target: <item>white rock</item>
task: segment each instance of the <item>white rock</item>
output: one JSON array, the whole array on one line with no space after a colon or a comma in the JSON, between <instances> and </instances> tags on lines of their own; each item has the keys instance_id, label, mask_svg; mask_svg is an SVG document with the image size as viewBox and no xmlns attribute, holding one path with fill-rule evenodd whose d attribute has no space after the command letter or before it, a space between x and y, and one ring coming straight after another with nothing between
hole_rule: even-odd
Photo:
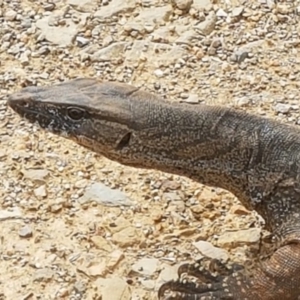
<instances>
[{"instance_id":1,"label":"white rock","mask_svg":"<svg viewBox=\"0 0 300 300\"><path fill-rule=\"evenodd\" d=\"M222 247L236 247L236 246L253 244L257 243L260 239L261 235L261 229L257 228L250 228L250 229L235 231L229 231L224 233L220 236L218 240L218 244Z\"/></svg>"},{"instance_id":2,"label":"white rock","mask_svg":"<svg viewBox=\"0 0 300 300\"><path fill-rule=\"evenodd\" d=\"M141 283L146 290L154 290L155 286L155 282L154 280L150 280L146 279L147 280L141 280Z\"/></svg>"},{"instance_id":3,"label":"white rock","mask_svg":"<svg viewBox=\"0 0 300 300\"><path fill-rule=\"evenodd\" d=\"M175 280L178 278L177 273L178 269L182 263L178 264L171 266L167 264L163 265L161 269L163 269L162 270L159 275L156 282L156 290L160 288L160 286L166 282L173 280Z\"/></svg>"},{"instance_id":4,"label":"white rock","mask_svg":"<svg viewBox=\"0 0 300 300\"><path fill-rule=\"evenodd\" d=\"M198 94L190 94L188 98L188 99L185 100L186 103L196 104L199 103L199 98Z\"/></svg>"},{"instance_id":5,"label":"white rock","mask_svg":"<svg viewBox=\"0 0 300 300\"><path fill-rule=\"evenodd\" d=\"M221 17L227 17L227 13L222 9L220 9L216 12L216 16Z\"/></svg>"},{"instance_id":6,"label":"white rock","mask_svg":"<svg viewBox=\"0 0 300 300\"><path fill-rule=\"evenodd\" d=\"M212 6L211 0L193 0L193 2L192 7L196 9L197 10L201 10L205 9L206 10L211 10Z\"/></svg>"},{"instance_id":7,"label":"white rock","mask_svg":"<svg viewBox=\"0 0 300 300\"><path fill-rule=\"evenodd\" d=\"M0 221L3 221L11 219L18 219L22 217L22 214L19 208L16 207L10 210L0 210Z\"/></svg>"},{"instance_id":8,"label":"white rock","mask_svg":"<svg viewBox=\"0 0 300 300\"><path fill-rule=\"evenodd\" d=\"M33 235L32 228L28 225L26 225L21 228L20 229L18 233L20 237L25 238L33 237L31 236Z\"/></svg>"},{"instance_id":9,"label":"white rock","mask_svg":"<svg viewBox=\"0 0 300 300\"><path fill-rule=\"evenodd\" d=\"M141 23L144 24L154 23L155 24L160 24L163 22L168 22L173 10L171 5L167 5L161 7L145 9L140 12L139 16L135 18L136 21Z\"/></svg>"},{"instance_id":10,"label":"white rock","mask_svg":"<svg viewBox=\"0 0 300 300\"><path fill-rule=\"evenodd\" d=\"M6 20L11 21L15 20L16 16L17 16L17 12L13 10L8 10L5 14L5 16L4 16Z\"/></svg>"},{"instance_id":11,"label":"white rock","mask_svg":"<svg viewBox=\"0 0 300 300\"><path fill-rule=\"evenodd\" d=\"M223 249L216 247L209 242L203 241L199 241L194 243L193 244L203 256L209 257L211 258L225 261L228 260L229 256L227 251Z\"/></svg>"},{"instance_id":12,"label":"white rock","mask_svg":"<svg viewBox=\"0 0 300 300\"><path fill-rule=\"evenodd\" d=\"M91 60L94 62L100 62L111 61L117 58L121 59L123 57L125 48L127 45L127 43L125 42L116 42L95 52L91 57Z\"/></svg>"},{"instance_id":13,"label":"white rock","mask_svg":"<svg viewBox=\"0 0 300 300\"><path fill-rule=\"evenodd\" d=\"M214 30L217 19L217 18L214 12L212 12L214 11L210 12L208 16L206 17L205 21L201 22L200 24L195 27L195 29L199 30L202 34L207 35L209 35Z\"/></svg>"},{"instance_id":14,"label":"white rock","mask_svg":"<svg viewBox=\"0 0 300 300\"><path fill-rule=\"evenodd\" d=\"M186 11L189 10L193 2L193 0L172 0L172 2L178 9Z\"/></svg>"},{"instance_id":15,"label":"white rock","mask_svg":"<svg viewBox=\"0 0 300 300\"><path fill-rule=\"evenodd\" d=\"M98 5L97 6L97 1L93 0L67 0L67 4L68 4L74 8L76 10L80 12L88 13L92 12L96 9Z\"/></svg>"},{"instance_id":16,"label":"white rock","mask_svg":"<svg viewBox=\"0 0 300 300\"><path fill-rule=\"evenodd\" d=\"M275 7L275 0L266 0L266 2L267 6L271 9Z\"/></svg>"},{"instance_id":17,"label":"white rock","mask_svg":"<svg viewBox=\"0 0 300 300\"><path fill-rule=\"evenodd\" d=\"M97 286L99 293L100 291L101 297L99 297L103 300L110 300L115 299L130 300L131 296L130 289L127 283L121 278L117 277L114 277L110 278L105 278L107 279L100 278L96 280L95 285Z\"/></svg>"},{"instance_id":18,"label":"white rock","mask_svg":"<svg viewBox=\"0 0 300 300\"><path fill-rule=\"evenodd\" d=\"M96 182L91 185L85 192L83 196L78 200L81 204L89 202L94 201L100 204L107 206L115 207L120 206L129 206L133 204L132 202L126 194L118 190L112 189L102 183Z\"/></svg>"},{"instance_id":19,"label":"white rock","mask_svg":"<svg viewBox=\"0 0 300 300\"><path fill-rule=\"evenodd\" d=\"M143 258L138 261L132 266L132 270L137 273L140 274L144 275L149 276L153 275L156 271L159 263L159 260L155 258Z\"/></svg>"},{"instance_id":20,"label":"white rock","mask_svg":"<svg viewBox=\"0 0 300 300\"><path fill-rule=\"evenodd\" d=\"M240 16L243 12L244 11L244 7L240 6L241 7L235 7L232 11L232 17L236 17Z\"/></svg>"},{"instance_id":21,"label":"white rock","mask_svg":"<svg viewBox=\"0 0 300 300\"><path fill-rule=\"evenodd\" d=\"M94 17L99 19L103 21L109 21L112 17L121 13L128 13L133 11L136 7L136 1L134 0L125 0L127 1L121 0L111 0L107 6L102 6L94 15Z\"/></svg>"},{"instance_id":22,"label":"white rock","mask_svg":"<svg viewBox=\"0 0 300 300\"><path fill-rule=\"evenodd\" d=\"M90 41L90 40L80 36L78 36L77 35L76 40L80 47L87 45Z\"/></svg>"},{"instance_id":23,"label":"white rock","mask_svg":"<svg viewBox=\"0 0 300 300\"><path fill-rule=\"evenodd\" d=\"M236 100L236 104L241 107L243 107L249 105L251 103L251 99L249 97L245 96L237 99Z\"/></svg>"},{"instance_id":24,"label":"white rock","mask_svg":"<svg viewBox=\"0 0 300 300\"><path fill-rule=\"evenodd\" d=\"M34 194L37 198L42 199L40 198L45 198L47 196L47 192L46 187L45 185L43 185L39 186L40 187L34 189Z\"/></svg>"},{"instance_id":25,"label":"white rock","mask_svg":"<svg viewBox=\"0 0 300 300\"><path fill-rule=\"evenodd\" d=\"M152 57L148 64L149 68L157 68L161 66L168 66L173 63L177 61L185 55L187 54L187 50L177 45L171 45L167 44L150 42L142 41L135 41L132 46L131 50L126 51L126 61L129 63L133 63L140 59L140 57Z\"/></svg>"},{"instance_id":26,"label":"white rock","mask_svg":"<svg viewBox=\"0 0 300 300\"><path fill-rule=\"evenodd\" d=\"M77 25L72 21L68 19L66 19L66 25L62 26L50 26L49 24L49 20L53 17L51 16L46 16L36 22L36 26L42 31L42 35L46 38L45 39L53 43L54 44L62 46L66 46L71 45L77 33Z\"/></svg>"},{"instance_id":27,"label":"white rock","mask_svg":"<svg viewBox=\"0 0 300 300\"><path fill-rule=\"evenodd\" d=\"M164 73L161 69L157 69L154 71L154 75L159 78L163 77Z\"/></svg>"},{"instance_id":28,"label":"white rock","mask_svg":"<svg viewBox=\"0 0 300 300\"><path fill-rule=\"evenodd\" d=\"M279 103L274 106L274 110L278 113L286 114L291 110L291 106L292 105L283 103Z\"/></svg>"}]
</instances>

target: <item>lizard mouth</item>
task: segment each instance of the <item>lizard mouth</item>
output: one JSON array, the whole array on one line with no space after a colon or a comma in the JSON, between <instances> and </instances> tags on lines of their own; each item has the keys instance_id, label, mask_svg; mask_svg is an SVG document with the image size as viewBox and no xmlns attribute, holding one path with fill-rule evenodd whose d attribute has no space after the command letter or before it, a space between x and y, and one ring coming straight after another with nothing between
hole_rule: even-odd
<instances>
[{"instance_id":1,"label":"lizard mouth","mask_svg":"<svg viewBox=\"0 0 300 300\"><path fill-rule=\"evenodd\" d=\"M38 123L41 127L45 128L46 125L46 128L48 124L51 123L51 118L46 114L39 111L35 109L32 109L28 103L13 103L13 104L9 106L22 117L29 121L31 123Z\"/></svg>"},{"instance_id":2,"label":"lizard mouth","mask_svg":"<svg viewBox=\"0 0 300 300\"><path fill-rule=\"evenodd\" d=\"M41 112L41 111L35 108L31 107L29 102L23 101L13 101L9 103L8 103L10 107L22 117L24 118L31 123L37 125L43 129L56 134L62 134L65 136L69 135L68 134L66 130L63 130L63 126L60 123L58 118L57 118L49 112L49 114Z\"/></svg>"},{"instance_id":3,"label":"lizard mouth","mask_svg":"<svg viewBox=\"0 0 300 300\"><path fill-rule=\"evenodd\" d=\"M51 117L47 114L44 113L39 110L39 106L37 106L33 107L33 105L31 101L31 96L32 97L30 93L20 92L10 95L7 102L8 106L12 109L19 115L27 120L31 123L37 123L42 127L46 129L47 125L47 124L51 123Z\"/></svg>"}]
</instances>

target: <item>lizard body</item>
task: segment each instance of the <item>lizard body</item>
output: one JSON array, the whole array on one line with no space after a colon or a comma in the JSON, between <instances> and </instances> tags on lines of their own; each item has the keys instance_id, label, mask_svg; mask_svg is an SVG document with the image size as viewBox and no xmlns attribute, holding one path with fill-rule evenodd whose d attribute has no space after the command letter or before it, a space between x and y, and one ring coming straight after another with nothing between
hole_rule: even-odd
<instances>
[{"instance_id":1,"label":"lizard body","mask_svg":"<svg viewBox=\"0 0 300 300\"><path fill-rule=\"evenodd\" d=\"M8 105L23 117L32 122L38 122L41 127L54 133L73 140L79 144L110 159L125 165L141 168L155 169L187 177L204 184L223 188L235 194L246 208L256 210L265 220L267 229L271 231L278 240L278 247L269 260L263 263L249 279L241 270L215 278L204 276L199 269L195 271L198 278L204 278L200 284L177 282L168 283L160 290L160 297L167 288L181 293L172 299L194 300L201 299L256 299L276 300L283 299L297 299L300 294L299 278L300 274L300 128L225 107L203 105L195 106L179 103L171 103L162 99L157 96L126 84L107 82L102 83L94 79L77 79L68 82L48 87L29 87L9 96ZM192 272L192 266L186 272Z\"/></svg>"}]
</instances>

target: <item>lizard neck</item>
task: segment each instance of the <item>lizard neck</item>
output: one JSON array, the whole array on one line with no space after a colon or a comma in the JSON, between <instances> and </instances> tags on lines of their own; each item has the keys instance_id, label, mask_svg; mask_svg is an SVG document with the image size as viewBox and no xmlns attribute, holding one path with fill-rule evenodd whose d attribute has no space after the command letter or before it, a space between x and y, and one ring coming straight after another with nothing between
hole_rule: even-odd
<instances>
[{"instance_id":1,"label":"lizard neck","mask_svg":"<svg viewBox=\"0 0 300 300\"><path fill-rule=\"evenodd\" d=\"M108 158L128 166L158 170L187 177L202 184L223 188L233 193L241 199L244 204L249 207L249 201L243 201L243 199L249 198L248 192L246 171L252 154L256 155L257 140L255 122L246 114L220 107L211 107L203 105L195 106L177 104L160 101L138 102L131 105L136 108L133 111L135 123L133 127L132 135L129 145L121 149L106 151L101 141L93 143L94 151L99 152ZM91 142L87 146L91 148Z\"/></svg>"},{"instance_id":2,"label":"lizard neck","mask_svg":"<svg viewBox=\"0 0 300 300\"><path fill-rule=\"evenodd\" d=\"M149 112L157 111L155 119L136 125L140 128L146 123L154 130L142 130L133 132L132 146L121 150L108 158L118 161L123 164L135 167L153 169L184 176L203 184L223 188L233 193L248 208L255 209L264 216L270 215L270 208L267 201L274 193L277 185L284 180L291 178L296 181L299 172L297 162L300 158L294 153L300 153L300 143L298 137L298 129L292 126L284 125L272 120L221 107L175 105L167 103L152 103L149 107ZM144 106L141 112L137 112L136 120L140 114L145 118L147 111Z\"/></svg>"}]
</instances>

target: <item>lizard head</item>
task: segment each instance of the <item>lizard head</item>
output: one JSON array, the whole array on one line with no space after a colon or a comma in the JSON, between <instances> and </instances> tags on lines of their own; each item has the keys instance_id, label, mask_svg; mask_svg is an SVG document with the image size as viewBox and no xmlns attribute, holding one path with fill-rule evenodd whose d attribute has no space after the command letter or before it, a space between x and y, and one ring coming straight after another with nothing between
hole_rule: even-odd
<instances>
[{"instance_id":1,"label":"lizard head","mask_svg":"<svg viewBox=\"0 0 300 300\"><path fill-rule=\"evenodd\" d=\"M160 149L164 151L165 145L159 132L167 129L162 122L164 118L158 114L152 115L156 110L152 108L156 103L154 95L141 91L137 88L127 84L108 82L102 83L94 79L76 79L68 82L46 87L28 87L9 96L8 105L22 117L33 123L38 123L42 128L60 136L71 139L79 144L111 159L127 165L141 165L140 159L141 153L146 151L143 155L147 154L147 150L152 144L156 151Z\"/></svg>"}]
</instances>

